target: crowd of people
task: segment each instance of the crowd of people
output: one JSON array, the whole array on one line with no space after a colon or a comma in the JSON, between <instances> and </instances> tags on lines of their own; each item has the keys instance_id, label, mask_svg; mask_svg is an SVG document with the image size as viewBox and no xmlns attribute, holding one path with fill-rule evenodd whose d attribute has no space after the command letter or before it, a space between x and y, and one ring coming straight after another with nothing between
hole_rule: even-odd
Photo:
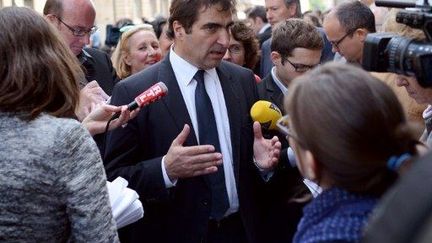
<instances>
[{"instance_id":1,"label":"crowd of people","mask_svg":"<svg viewBox=\"0 0 432 243\"><path fill-rule=\"evenodd\" d=\"M93 0L47 0L42 15L28 8L8 7L0 9L0 100L0 184L0 240L7 242L204 242L208 243L359 242L365 235L371 240L377 230L369 222L384 195L415 166L415 160L426 153L432 144L432 89L421 86L413 76L370 73L362 69L364 44L368 34L383 30L421 41L427 39L423 32L395 22L396 10L379 9L370 1L348 0L323 13L319 11L302 12L299 0L265 0L265 6L254 6L246 11L246 20L236 19L236 0L172 0L169 16L156 18L153 22L135 23L128 19L121 19L112 27L107 48L92 48L91 35L98 31L95 25L96 11ZM118 230L112 213L106 183L121 176L138 194L146 213L142 219ZM251 117L251 108L259 99L268 101L283 114L278 121L278 130L267 129ZM168 88L168 95L150 105L131 110L126 106L142 93L161 81ZM425 125L412 126L410 122L423 121ZM421 137L417 127L425 128Z\"/></svg>"}]
</instances>

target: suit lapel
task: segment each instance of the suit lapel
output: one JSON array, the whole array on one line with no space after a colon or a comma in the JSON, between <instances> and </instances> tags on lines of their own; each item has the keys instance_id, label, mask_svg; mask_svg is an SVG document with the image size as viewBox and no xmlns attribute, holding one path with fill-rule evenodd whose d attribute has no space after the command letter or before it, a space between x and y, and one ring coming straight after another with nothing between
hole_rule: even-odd
<instances>
[{"instance_id":1,"label":"suit lapel","mask_svg":"<svg viewBox=\"0 0 432 243\"><path fill-rule=\"evenodd\" d=\"M180 133L184 126L184 124L188 124L191 128L191 132L186 142L187 145L196 145L197 141L196 136L194 132L193 126L182 95L177 81L169 59L169 55L167 55L161 63L158 75L158 81L164 82L168 89L168 95L163 99L165 106L167 110L170 114L175 123L175 124L178 129L178 133Z\"/></svg>"},{"instance_id":2,"label":"suit lapel","mask_svg":"<svg viewBox=\"0 0 432 243\"><path fill-rule=\"evenodd\" d=\"M241 125L241 116L238 114L241 114L239 102L240 102L240 98L238 95L240 89L239 85L238 80L232 80L231 74L224 69L223 61L220 66L216 69L219 77L224 95L229 121L230 127L230 132L232 148L233 156L233 162L235 177L238 178L239 165L240 147Z\"/></svg>"},{"instance_id":3,"label":"suit lapel","mask_svg":"<svg viewBox=\"0 0 432 243\"><path fill-rule=\"evenodd\" d=\"M284 96L280 89L277 86L271 75L269 81L271 82L266 82L266 88L267 90L270 94L270 98L271 102L277 105L279 109L283 112L283 100Z\"/></svg>"}]
</instances>

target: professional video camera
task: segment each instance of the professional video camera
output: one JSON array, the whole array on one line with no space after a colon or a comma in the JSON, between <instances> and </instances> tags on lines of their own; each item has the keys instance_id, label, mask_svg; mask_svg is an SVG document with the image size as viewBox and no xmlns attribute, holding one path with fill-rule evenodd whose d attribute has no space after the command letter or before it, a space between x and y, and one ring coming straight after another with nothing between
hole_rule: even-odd
<instances>
[{"instance_id":1,"label":"professional video camera","mask_svg":"<svg viewBox=\"0 0 432 243\"><path fill-rule=\"evenodd\" d=\"M427 0L419 0L415 1L403 0L394 0L392 1L382 0L375 1L376 6L403 8L407 8L397 13L396 22L401 23L413 28L422 29L428 39L425 42L417 41L390 33L378 33L368 34L365 42L362 65L367 71L384 72L391 72L415 77L420 85L424 87L432 87L432 9Z\"/></svg>"}]
</instances>

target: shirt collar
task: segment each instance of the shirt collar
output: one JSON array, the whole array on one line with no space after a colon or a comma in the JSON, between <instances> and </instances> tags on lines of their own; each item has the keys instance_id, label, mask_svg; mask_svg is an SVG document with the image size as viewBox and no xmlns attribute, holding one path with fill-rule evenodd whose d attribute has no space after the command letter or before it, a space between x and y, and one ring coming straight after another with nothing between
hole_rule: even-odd
<instances>
[{"instance_id":1,"label":"shirt collar","mask_svg":"<svg viewBox=\"0 0 432 243\"><path fill-rule=\"evenodd\" d=\"M83 49L82 50L78 56L77 57L81 64L82 64L89 59L93 59L93 58L88 52Z\"/></svg>"},{"instance_id":2,"label":"shirt collar","mask_svg":"<svg viewBox=\"0 0 432 243\"><path fill-rule=\"evenodd\" d=\"M179 84L186 86L190 85L191 82L195 74L199 69L199 68L190 63L177 54L174 49L174 43L171 47L169 54L169 59L176 77ZM206 72L212 80L217 80L217 73L215 68L210 69L204 71Z\"/></svg>"},{"instance_id":3,"label":"shirt collar","mask_svg":"<svg viewBox=\"0 0 432 243\"><path fill-rule=\"evenodd\" d=\"M270 23L266 23L259 31L258 34L260 34L266 31L267 29L267 28L271 27Z\"/></svg>"},{"instance_id":4,"label":"shirt collar","mask_svg":"<svg viewBox=\"0 0 432 243\"><path fill-rule=\"evenodd\" d=\"M278 78L276 74L276 67L273 67L271 70L271 74L274 81L279 88L282 92L283 94L287 94L288 90L288 89Z\"/></svg>"}]
</instances>

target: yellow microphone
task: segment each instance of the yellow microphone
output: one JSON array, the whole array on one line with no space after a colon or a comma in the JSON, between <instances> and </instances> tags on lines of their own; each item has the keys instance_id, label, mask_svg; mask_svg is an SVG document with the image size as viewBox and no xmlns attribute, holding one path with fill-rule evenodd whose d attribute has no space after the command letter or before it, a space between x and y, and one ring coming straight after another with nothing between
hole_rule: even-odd
<instances>
[{"instance_id":1,"label":"yellow microphone","mask_svg":"<svg viewBox=\"0 0 432 243\"><path fill-rule=\"evenodd\" d=\"M273 130L277 130L277 127L276 122L277 124L278 119L282 117L282 114L279 108L274 104L268 101L262 100L258 100L252 107L250 111L250 114L253 120L254 121L258 121L264 129Z\"/></svg>"}]
</instances>

